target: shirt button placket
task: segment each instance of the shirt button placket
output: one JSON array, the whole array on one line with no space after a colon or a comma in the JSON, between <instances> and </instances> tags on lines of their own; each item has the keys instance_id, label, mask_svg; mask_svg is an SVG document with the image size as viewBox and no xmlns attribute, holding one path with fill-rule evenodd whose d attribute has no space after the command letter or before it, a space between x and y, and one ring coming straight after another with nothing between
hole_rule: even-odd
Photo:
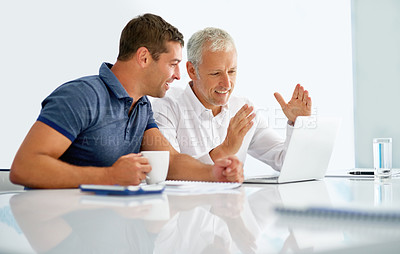
<instances>
[{"instance_id":1,"label":"shirt button placket","mask_svg":"<svg viewBox=\"0 0 400 254\"><path fill-rule=\"evenodd\" d=\"M215 131L216 133L215 128L215 118L211 116L209 117L211 117L211 121L212 135L212 142L211 142L214 148L215 144L215 134L216 136Z\"/></svg>"},{"instance_id":2,"label":"shirt button placket","mask_svg":"<svg viewBox=\"0 0 400 254\"><path fill-rule=\"evenodd\" d=\"M129 122L130 122L129 115L129 111L131 103L131 100L129 99L128 98L125 102L125 111L128 119L126 127L125 138L125 140L129 140L129 127L130 129Z\"/></svg>"}]
</instances>

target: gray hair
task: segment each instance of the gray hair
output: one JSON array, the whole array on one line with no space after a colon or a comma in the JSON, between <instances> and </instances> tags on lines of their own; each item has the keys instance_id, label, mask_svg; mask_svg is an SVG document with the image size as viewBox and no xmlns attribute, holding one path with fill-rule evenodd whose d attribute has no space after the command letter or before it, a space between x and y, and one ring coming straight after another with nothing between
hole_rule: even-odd
<instances>
[{"instance_id":1,"label":"gray hair","mask_svg":"<svg viewBox=\"0 0 400 254\"><path fill-rule=\"evenodd\" d=\"M204 50L210 50L211 52L222 51L228 51L236 48L233 39L227 32L223 30L218 28L208 27L193 34L188 42L187 49L187 53L188 59L194 66L197 73L198 73L198 67L200 63L201 65L202 59L202 54ZM209 42L208 48L205 48L205 44Z\"/></svg>"}]
</instances>

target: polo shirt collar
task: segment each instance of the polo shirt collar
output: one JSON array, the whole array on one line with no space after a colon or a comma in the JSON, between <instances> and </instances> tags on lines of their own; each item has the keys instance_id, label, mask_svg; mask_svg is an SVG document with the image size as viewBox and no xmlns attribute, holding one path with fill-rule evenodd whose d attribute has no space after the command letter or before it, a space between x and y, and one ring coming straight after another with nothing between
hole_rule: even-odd
<instances>
[{"instance_id":1,"label":"polo shirt collar","mask_svg":"<svg viewBox=\"0 0 400 254\"><path fill-rule=\"evenodd\" d=\"M126 98L130 98L129 94L127 92L120 82L111 70L113 64L103 62L101 66L99 71L99 75L100 77L103 81L110 89L118 99Z\"/></svg>"},{"instance_id":2,"label":"polo shirt collar","mask_svg":"<svg viewBox=\"0 0 400 254\"><path fill-rule=\"evenodd\" d=\"M210 109L205 108L204 106L197 97L192 89L193 82L191 81L190 81L184 92L187 97L191 103L192 106L194 111L195 111L196 115L200 116L200 118L206 120L206 119L211 120L209 119L215 118L217 122L221 124L223 119L229 108L229 101L226 105L222 106L222 109L220 113L214 117L212 113L212 110Z\"/></svg>"},{"instance_id":3,"label":"polo shirt collar","mask_svg":"<svg viewBox=\"0 0 400 254\"><path fill-rule=\"evenodd\" d=\"M113 93L118 99L129 99L130 103L132 102L132 99L127 92L120 82L111 70L113 64L108 63L104 62L101 66L99 71L99 75L100 77L103 81L110 89ZM147 104L148 100L146 96L142 96L136 103L138 105Z\"/></svg>"}]
</instances>

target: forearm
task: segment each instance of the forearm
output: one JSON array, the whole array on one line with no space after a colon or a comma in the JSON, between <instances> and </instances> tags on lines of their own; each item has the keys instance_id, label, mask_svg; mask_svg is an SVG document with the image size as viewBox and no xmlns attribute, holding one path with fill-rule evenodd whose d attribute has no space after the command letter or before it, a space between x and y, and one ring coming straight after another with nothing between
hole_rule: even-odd
<instances>
[{"instance_id":1,"label":"forearm","mask_svg":"<svg viewBox=\"0 0 400 254\"><path fill-rule=\"evenodd\" d=\"M182 180L203 181L218 181L213 175L212 170L212 165L204 164L190 156L186 154L175 153L171 154L170 161L169 169L167 179L170 180Z\"/></svg>"},{"instance_id":2,"label":"forearm","mask_svg":"<svg viewBox=\"0 0 400 254\"><path fill-rule=\"evenodd\" d=\"M32 188L77 188L81 184L113 184L107 176L108 168L102 167L82 167L69 164L45 154L17 154L11 168L10 179L13 183L23 185Z\"/></svg>"},{"instance_id":3,"label":"forearm","mask_svg":"<svg viewBox=\"0 0 400 254\"><path fill-rule=\"evenodd\" d=\"M244 137L254 124L253 119L257 116L253 111L254 107L247 104L245 104L235 115L230 121L228 127L226 136L224 140L221 144L210 151L209 154L214 162L219 159L236 154L239 150L242 145Z\"/></svg>"},{"instance_id":4,"label":"forearm","mask_svg":"<svg viewBox=\"0 0 400 254\"><path fill-rule=\"evenodd\" d=\"M211 158L214 162L219 159L223 158L230 155L233 155L233 153L230 153L229 150L224 147L223 142L222 144L216 147L209 152L209 154Z\"/></svg>"},{"instance_id":5,"label":"forearm","mask_svg":"<svg viewBox=\"0 0 400 254\"><path fill-rule=\"evenodd\" d=\"M204 181L221 181L225 182L232 181L236 182L238 181L242 181L243 169L241 162L235 157L221 159L215 162L214 165L207 165L186 154L179 154L169 143L157 128L153 128L146 131L142 143L142 151L149 151L153 150L158 151L170 151L170 156L169 169L167 179L172 180L181 180ZM158 142L153 142L153 140L158 140Z\"/></svg>"}]
</instances>

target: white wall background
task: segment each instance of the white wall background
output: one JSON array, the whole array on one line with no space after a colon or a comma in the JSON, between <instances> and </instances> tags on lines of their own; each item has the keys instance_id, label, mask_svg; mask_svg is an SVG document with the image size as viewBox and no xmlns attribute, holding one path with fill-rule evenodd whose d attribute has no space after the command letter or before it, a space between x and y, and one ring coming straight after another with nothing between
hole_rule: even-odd
<instances>
[{"instance_id":1,"label":"white wall background","mask_svg":"<svg viewBox=\"0 0 400 254\"><path fill-rule=\"evenodd\" d=\"M399 117L400 99L400 0L353 0L353 24L354 67L355 128L356 167L373 167L372 139L378 137L391 137L393 141L393 168L400 168L400 121Z\"/></svg>"},{"instance_id":2,"label":"white wall background","mask_svg":"<svg viewBox=\"0 0 400 254\"><path fill-rule=\"evenodd\" d=\"M228 31L234 38L238 49L239 61L236 93L251 98L280 133L284 135L280 109L272 94L277 90L288 100L295 85L299 82L310 91L315 111L318 115L342 117L342 125L329 169L337 170L354 167L353 102L351 36L351 13L349 0L257 0L250 1L234 0L204 0L198 3L181 0L164 1L160 0L145 1L129 0L109 1L103 0L69 1L35 0L0 1L0 19L1 29L0 52L1 89L0 108L1 113L0 150L0 167L9 168L16 151L39 114L41 101L59 85L69 80L86 75L97 74L102 61L115 62L118 51L119 36L122 29L129 20L139 14L150 12L160 15L172 24L179 28L187 40L194 32L207 26L219 27ZM245 166L248 174L269 170L267 166L249 158ZM172 85L185 86L189 80L185 69L186 53L184 49L184 60L181 66L182 79Z\"/></svg>"}]
</instances>

